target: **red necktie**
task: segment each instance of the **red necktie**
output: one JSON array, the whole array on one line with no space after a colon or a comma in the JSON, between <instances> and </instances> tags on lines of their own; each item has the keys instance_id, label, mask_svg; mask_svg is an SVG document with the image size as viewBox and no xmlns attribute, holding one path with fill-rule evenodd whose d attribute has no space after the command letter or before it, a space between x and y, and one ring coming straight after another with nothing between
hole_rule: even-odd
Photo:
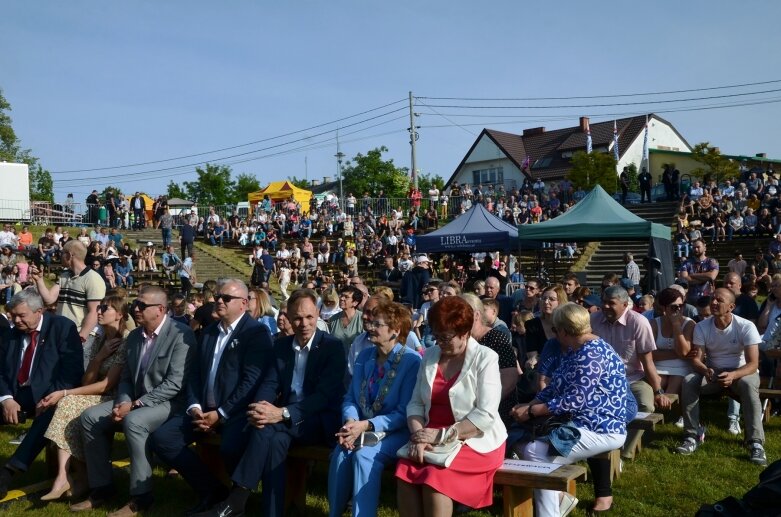
<instances>
[{"instance_id":1,"label":"red necktie","mask_svg":"<svg viewBox=\"0 0 781 517\"><path fill-rule=\"evenodd\" d=\"M21 367L19 371L17 379L20 385L24 385L28 381L35 351L37 344L38 331L32 331L30 334L30 342L24 354Z\"/></svg>"}]
</instances>

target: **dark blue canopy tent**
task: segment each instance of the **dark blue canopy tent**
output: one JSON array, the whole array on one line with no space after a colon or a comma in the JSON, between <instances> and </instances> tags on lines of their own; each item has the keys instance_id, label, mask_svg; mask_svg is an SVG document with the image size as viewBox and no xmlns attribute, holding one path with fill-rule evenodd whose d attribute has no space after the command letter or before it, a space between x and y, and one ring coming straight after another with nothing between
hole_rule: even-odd
<instances>
[{"instance_id":1,"label":"dark blue canopy tent","mask_svg":"<svg viewBox=\"0 0 781 517\"><path fill-rule=\"evenodd\" d=\"M507 252L518 249L519 244L517 227L509 224L487 211L483 205L476 203L472 208L445 226L439 229L417 238L416 251L428 253L476 252L501 250ZM533 241L523 243L524 248L536 249L540 247L540 243Z\"/></svg>"}]
</instances>

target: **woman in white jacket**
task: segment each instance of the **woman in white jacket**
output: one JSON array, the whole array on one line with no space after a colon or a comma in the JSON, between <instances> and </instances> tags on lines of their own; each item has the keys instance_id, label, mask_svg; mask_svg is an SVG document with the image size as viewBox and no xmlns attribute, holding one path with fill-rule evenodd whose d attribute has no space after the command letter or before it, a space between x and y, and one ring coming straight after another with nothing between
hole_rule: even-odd
<instances>
[{"instance_id":1,"label":"woman in white jacket","mask_svg":"<svg viewBox=\"0 0 781 517\"><path fill-rule=\"evenodd\" d=\"M426 351L407 411L408 426L411 434L408 449L398 451L408 459L401 459L397 467L399 512L401 516L452 515L453 500L474 509L492 505L493 475L502 464L507 433L498 413L502 393L497 353L480 345L470 335L474 317L472 308L460 297L447 297L436 303L429 312L429 322L437 344ZM437 447L460 444L460 449L444 466L427 461L426 453Z\"/></svg>"}]
</instances>

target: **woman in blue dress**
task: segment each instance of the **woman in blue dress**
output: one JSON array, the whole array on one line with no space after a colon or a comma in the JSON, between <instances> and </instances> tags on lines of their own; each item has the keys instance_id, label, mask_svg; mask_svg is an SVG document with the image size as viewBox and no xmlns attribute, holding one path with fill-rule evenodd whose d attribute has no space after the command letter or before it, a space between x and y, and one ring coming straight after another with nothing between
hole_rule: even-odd
<instances>
[{"instance_id":1,"label":"woman in blue dress","mask_svg":"<svg viewBox=\"0 0 781 517\"><path fill-rule=\"evenodd\" d=\"M342 408L343 426L336 435L338 443L331 458L328 481L329 512L332 517L341 517L349 500L353 499L353 516L376 516L382 475L385 465L396 460L396 451L409 441L406 407L411 398L421 359L417 353L404 345L411 323L409 310L400 304L381 300L370 314L364 314L364 328L373 346L357 355L350 387L345 396Z\"/></svg>"},{"instance_id":2,"label":"woman in blue dress","mask_svg":"<svg viewBox=\"0 0 781 517\"><path fill-rule=\"evenodd\" d=\"M623 363L610 345L591 332L589 311L577 304L567 303L557 308L553 314L553 323L558 341L565 351L547 386L528 404L516 406L511 413L521 423L532 418L549 415L570 414L574 439L567 445L571 447L568 451L558 451L550 441L541 439L513 444L513 450L525 460L563 464L570 464L598 454L620 448L626 439L628 384ZM535 490L535 516L557 516L569 513L577 501L558 492L550 490Z\"/></svg>"}]
</instances>

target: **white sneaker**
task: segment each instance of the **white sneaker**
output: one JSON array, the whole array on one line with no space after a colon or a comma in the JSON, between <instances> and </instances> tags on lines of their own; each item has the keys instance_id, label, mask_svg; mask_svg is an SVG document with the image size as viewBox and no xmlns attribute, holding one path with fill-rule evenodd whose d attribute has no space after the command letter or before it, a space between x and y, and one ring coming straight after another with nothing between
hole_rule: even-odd
<instances>
[{"instance_id":1,"label":"white sneaker","mask_svg":"<svg viewBox=\"0 0 781 517\"><path fill-rule=\"evenodd\" d=\"M565 517L571 513L577 505L579 501L576 497L573 496L568 493L564 492L563 497L560 502L560 517Z\"/></svg>"},{"instance_id":2,"label":"white sneaker","mask_svg":"<svg viewBox=\"0 0 781 517\"><path fill-rule=\"evenodd\" d=\"M684 427L684 423L682 415L675 423L674 425L679 428L683 428Z\"/></svg>"},{"instance_id":3,"label":"white sneaker","mask_svg":"<svg viewBox=\"0 0 781 517\"><path fill-rule=\"evenodd\" d=\"M741 430L739 422L737 419L730 419L729 422L728 433L735 436L740 434Z\"/></svg>"}]
</instances>

